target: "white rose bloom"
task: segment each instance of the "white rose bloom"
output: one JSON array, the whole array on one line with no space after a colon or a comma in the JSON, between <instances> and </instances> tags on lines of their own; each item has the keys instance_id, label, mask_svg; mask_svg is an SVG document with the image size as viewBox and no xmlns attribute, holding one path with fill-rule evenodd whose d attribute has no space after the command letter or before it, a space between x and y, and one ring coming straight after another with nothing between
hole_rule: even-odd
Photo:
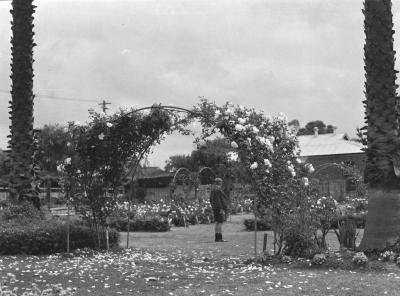
<instances>
[{"instance_id":1,"label":"white rose bloom","mask_svg":"<svg viewBox=\"0 0 400 296\"><path fill-rule=\"evenodd\" d=\"M108 122L106 123L107 127L111 128L113 125L112 123Z\"/></svg>"},{"instance_id":2,"label":"white rose bloom","mask_svg":"<svg viewBox=\"0 0 400 296\"><path fill-rule=\"evenodd\" d=\"M253 127L253 132L257 134L258 132L259 134L259 129L257 127Z\"/></svg>"},{"instance_id":3,"label":"white rose bloom","mask_svg":"<svg viewBox=\"0 0 400 296\"><path fill-rule=\"evenodd\" d=\"M205 146L206 144L207 143L203 140L201 140L198 142L198 146L201 147Z\"/></svg>"},{"instance_id":4,"label":"white rose bloom","mask_svg":"<svg viewBox=\"0 0 400 296\"><path fill-rule=\"evenodd\" d=\"M269 159L264 159L264 163L267 167L271 168L272 166L272 165Z\"/></svg>"},{"instance_id":5,"label":"white rose bloom","mask_svg":"<svg viewBox=\"0 0 400 296\"><path fill-rule=\"evenodd\" d=\"M290 172L294 172L294 169L292 165L290 165L287 167Z\"/></svg>"},{"instance_id":6,"label":"white rose bloom","mask_svg":"<svg viewBox=\"0 0 400 296\"><path fill-rule=\"evenodd\" d=\"M238 148L238 144L234 141L231 142L231 147L235 149L237 149Z\"/></svg>"},{"instance_id":7,"label":"white rose bloom","mask_svg":"<svg viewBox=\"0 0 400 296\"><path fill-rule=\"evenodd\" d=\"M232 161L236 162L238 159L238 154L234 152L230 152L226 154L228 155L227 156L230 161Z\"/></svg>"},{"instance_id":8,"label":"white rose bloom","mask_svg":"<svg viewBox=\"0 0 400 296\"><path fill-rule=\"evenodd\" d=\"M235 130L238 131L239 131L239 132L244 130L244 127L240 124L236 124L235 126Z\"/></svg>"},{"instance_id":9,"label":"white rose bloom","mask_svg":"<svg viewBox=\"0 0 400 296\"><path fill-rule=\"evenodd\" d=\"M71 158L69 157L65 159L64 162L64 163L68 165L71 164Z\"/></svg>"},{"instance_id":10,"label":"white rose bloom","mask_svg":"<svg viewBox=\"0 0 400 296\"><path fill-rule=\"evenodd\" d=\"M250 116L251 114L251 112L249 111L247 111L245 112L246 116Z\"/></svg>"},{"instance_id":11,"label":"white rose bloom","mask_svg":"<svg viewBox=\"0 0 400 296\"><path fill-rule=\"evenodd\" d=\"M291 173L293 178L294 177L296 176L296 172L292 171Z\"/></svg>"},{"instance_id":12,"label":"white rose bloom","mask_svg":"<svg viewBox=\"0 0 400 296\"><path fill-rule=\"evenodd\" d=\"M218 109L217 111L216 109L214 117L217 118L221 115L221 113Z\"/></svg>"},{"instance_id":13,"label":"white rose bloom","mask_svg":"<svg viewBox=\"0 0 400 296\"><path fill-rule=\"evenodd\" d=\"M61 164L57 166L57 170L58 172L62 172L64 170L64 166Z\"/></svg>"},{"instance_id":14,"label":"white rose bloom","mask_svg":"<svg viewBox=\"0 0 400 296\"><path fill-rule=\"evenodd\" d=\"M243 125L246 123L246 119L242 118L238 118L238 122Z\"/></svg>"},{"instance_id":15,"label":"white rose bloom","mask_svg":"<svg viewBox=\"0 0 400 296\"><path fill-rule=\"evenodd\" d=\"M79 169L75 172L79 174L81 173L81 170Z\"/></svg>"},{"instance_id":16,"label":"white rose bloom","mask_svg":"<svg viewBox=\"0 0 400 296\"><path fill-rule=\"evenodd\" d=\"M101 140L105 139L104 138L104 134L102 133L98 135L98 138Z\"/></svg>"},{"instance_id":17,"label":"white rose bloom","mask_svg":"<svg viewBox=\"0 0 400 296\"><path fill-rule=\"evenodd\" d=\"M303 182L304 186L309 186L309 181L307 177L303 177L302 180L303 178Z\"/></svg>"},{"instance_id":18,"label":"white rose bloom","mask_svg":"<svg viewBox=\"0 0 400 296\"><path fill-rule=\"evenodd\" d=\"M253 162L255 163L251 164L250 169L254 170L255 169L258 167L258 163L257 162Z\"/></svg>"},{"instance_id":19,"label":"white rose bloom","mask_svg":"<svg viewBox=\"0 0 400 296\"><path fill-rule=\"evenodd\" d=\"M306 164L306 168L308 172L308 173L312 174L315 170L312 164L308 163L310 164Z\"/></svg>"},{"instance_id":20,"label":"white rose bloom","mask_svg":"<svg viewBox=\"0 0 400 296\"><path fill-rule=\"evenodd\" d=\"M289 159L287 162L288 165L291 165L291 161Z\"/></svg>"},{"instance_id":21,"label":"white rose bloom","mask_svg":"<svg viewBox=\"0 0 400 296\"><path fill-rule=\"evenodd\" d=\"M302 162L300 158L296 158L296 162L299 164L303 163Z\"/></svg>"}]
</instances>

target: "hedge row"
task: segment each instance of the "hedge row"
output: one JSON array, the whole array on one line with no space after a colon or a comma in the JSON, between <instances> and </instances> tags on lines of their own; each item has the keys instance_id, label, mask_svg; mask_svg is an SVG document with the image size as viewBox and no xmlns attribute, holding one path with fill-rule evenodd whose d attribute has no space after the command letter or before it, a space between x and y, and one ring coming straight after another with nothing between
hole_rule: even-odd
<instances>
[{"instance_id":1,"label":"hedge row","mask_svg":"<svg viewBox=\"0 0 400 296\"><path fill-rule=\"evenodd\" d=\"M132 231L141 231L158 232L162 232L169 231L171 227L168 222L168 221L155 218L154 219L148 220L131 220L129 224L129 230ZM126 219L118 219L111 221L110 226L118 231L127 231L128 227L128 223Z\"/></svg>"},{"instance_id":2,"label":"hedge row","mask_svg":"<svg viewBox=\"0 0 400 296\"><path fill-rule=\"evenodd\" d=\"M271 230L271 224L267 221L257 219L257 229L258 231L262 231ZM245 219L244 221L244 225L247 231L254 231L255 226L254 223L254 219Z\"/></svg>"},{"instance_id":3,"label":"hedge row","mask_svg":"<svg viewBox=\"0 0 400 296\"><path fill-rule=\"evenodd\" d=\"M25 226L14 224L4 224L0 226L0 255L28 254L32 255L45 254L51 254L66 251L67 237L67 229L66 225L55 221L45 222L30 224ZM70 250L81 248L95 248L97 235L94 230L86 226L72 224L70 227ZM109 230L109 239L110 247L114 247L118 246L119 234L114 230ZM105 246L105 232L101 236L101 244L104 249Z\"/></svg>"}]
</instances>

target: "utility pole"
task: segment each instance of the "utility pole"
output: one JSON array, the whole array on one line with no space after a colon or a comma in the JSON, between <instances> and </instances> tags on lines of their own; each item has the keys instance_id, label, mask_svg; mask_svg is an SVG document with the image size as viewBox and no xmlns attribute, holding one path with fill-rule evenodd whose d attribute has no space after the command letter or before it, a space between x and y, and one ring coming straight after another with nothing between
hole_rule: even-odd
<instances>
[{"instance_id":1,"label":"utility pole","mask_svg":"<svg viewBox=\"0 0 400 296\"><path fill-rule=\"evenodd\" d=\"M104 99L102 102L97 105L100 105L101 107L103 112L106 113L106 110L110 109L106 106L112 103L110 102L106 102Z\"/></svg>"}]
</instances>

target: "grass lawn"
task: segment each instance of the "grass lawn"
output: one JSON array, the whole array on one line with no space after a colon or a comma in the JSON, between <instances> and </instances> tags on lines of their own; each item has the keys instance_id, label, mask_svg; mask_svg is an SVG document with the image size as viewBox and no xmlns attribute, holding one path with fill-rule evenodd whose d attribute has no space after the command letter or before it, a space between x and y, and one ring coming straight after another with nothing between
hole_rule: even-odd
<instances>
[{"instance_id":1,"label":"grass lawn","mask_svg":"<svg viewBox=\"0 0 400 296\"><path fill-rule=\"evenodd\" d=\"M76 295L353 295L399 295L400 269L393 265L386 265L383 270L340 270L309 267L298 268L290 265L260 266L243 264L243 260L253 256L254 233L244 231L242 221L246 216L232 216L232 222L224 224L223 228L225 243L214 243L213 225L200 225L187 228L172 228L171 232L159 233L132 233L130 239L130 248L115 252L92 253L82 252L70 257L54 255L50 256L0 256L0 274L14 273L17 277L17 281L14 285L20 288L20 294L34 283L43 288L47 283L60 284L64 287L76 288ZM330 234L328 240L332 249L338 248L334 234ZM259 232L258 250L262 250L262 237L264 232ZM121 234L121 246L126 247L126 234ZM272 234L268 233L268 249L272 248Z\"/></svg>"}]
</instances>

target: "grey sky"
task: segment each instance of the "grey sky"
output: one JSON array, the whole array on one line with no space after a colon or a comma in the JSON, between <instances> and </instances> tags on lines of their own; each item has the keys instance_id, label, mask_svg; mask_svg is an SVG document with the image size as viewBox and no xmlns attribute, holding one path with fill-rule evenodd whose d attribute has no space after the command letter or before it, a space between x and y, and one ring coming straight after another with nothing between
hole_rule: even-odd
<instances>
[{"instance_id":1,"label":"grey sky","mask_svg":"<svg viewBox=\"0 0 400 296\"><path fill-rule=\"evenodd\" d=\"M35 17L35 75L34 88L37 95L41 94L80 99L81 101L56 100L38 96L35 102L35 126L41 126L47 123L64 123L70 120L86 121L88 108L98 108L97 103L104 99L112 102L111 113L120 107L143 106L158 102L186 107L196 104L200 95L221 104L228 101L264 110L268 115L283 112L291 119L298 118L303 125L309 121L319 119L338 126L340 132L354 133L356 127L363 125L363 50L364 36L363 29L362 0L185 0L36 0L37 10ZM0 2L0 90L10 89L10 2ZM173 136L157 148L149 163L162 166L170 154L190 153L192 137ZM9 122L8 117L9 94L0 92L0 148L6 147ZM395 29L400 25L400 3L393 2Z\"/></svg>"}]
</instances>

